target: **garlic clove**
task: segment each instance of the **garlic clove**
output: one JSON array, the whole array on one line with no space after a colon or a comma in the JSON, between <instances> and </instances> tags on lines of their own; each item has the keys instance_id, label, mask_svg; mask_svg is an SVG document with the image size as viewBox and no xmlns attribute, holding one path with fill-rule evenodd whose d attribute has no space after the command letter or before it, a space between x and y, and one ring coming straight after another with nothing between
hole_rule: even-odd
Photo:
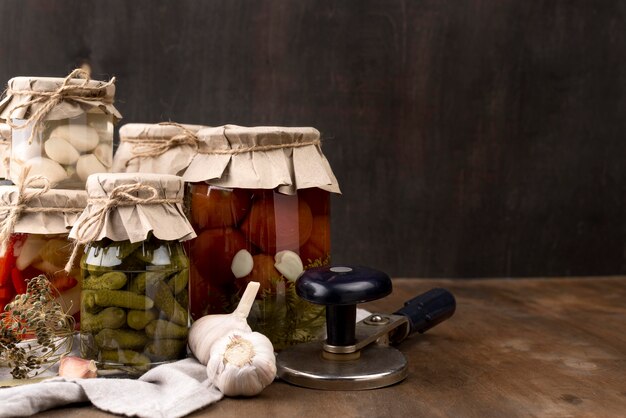
<instances>
[{"instance_id":1,"label":"garlic clove","mask_svg":"<svg viewBox=\"0 0 626 418\"><path fill-rule=\"evenodd\" d=\"M44 144L44 150L49 158L63 165L74 164L78 159L80 155L79 153L69 142L62 138L58 137L54 137L47 140Z\"/></svg>"},{"instance_id":2,"label":"garlic clove","mask_svg":"<svg viewBox=\"0 0 626 418\"><path fill-rule=\"evenodd\" d=\"M274 267L287 279L292 282L294 282L304 270L302 262L298 254L292 251L284 250L276 253L275 258L276 264L275 262Z\"/></svg>"},{"instance_id":3,"label":"garlic clove","mask_svg":"<svg viewBox=\"0 0 626 418\"><path fill-rule=\"evenodd\" d=\"M112 167L112 146L108 144L102 143L95 148L93 153L102 165L108 168Z\"/></svg>"},{"instance_id":4,"label":"garlic clove","mask_svg":"<svg viewBox=\"0 0 626 418\"><path fill-rule=\"evenodd\" d=\"M276 373L276 362L272 344L266 336L257 332L232 331L215 342L211 351L211 355L207 367L207 374L209 379L225 396L255 396L275 380Z\"/></svg>"},{"instance_id":5,"label":"garlic clove","mask_svg":"<svg viewBox=\"0 0 626 418\"><path fill-rule=\"evenodd\" d=\"M76 166L76 171L78 175L81 180L86 181L87 177L92 174L99 173L105 173L109 170L97 159L95 155L91 154L81 155L78 160Z\"/></svg>"},{"instance_id":6,"label":"garlic clove","mask_svg":"<svg viewBox=\"0 0 626 418\"><path fill-rule=\"evenodd\" d=\"M97 377L97 368L94 360L89 360L73 356L65 356L61 358L59 366L59 376L70 378L93 378Z\"/></svg>"},{"instance_id":7,"label":"garlic clove","mask_svg":"<svg viewBox=\"0 0 626 418\"><path fill-rule=\"evenodd\" d=\"M64 124L53 129L50 134L50 138L62 138L72 145L75 149L81 153L88 152L94 149L98 145L99 141L98 132L91 126L79 124Z\"/></svg>"},{"instance_id":8,"label":"garlic clove","mask_svg":"<svg viewBox=\"0 0 626 418\"><path fill-rule=\"evenodd\" d=\"M32 234L28 234L26 239L21 248L21 250L15 261L15 265L18 270L24 270L30 265L37 260L40 260L40 252L42 248L43 248L47 241L39 236Z\"/></svg>"},{"instance_id":9,"label":"garlic clove","mask_svg":"<svg viewBox=\"0 0 626 418\"><path fill-rule=\"evenodd\" d=\"M229 332L234 330L251 331L246 319L252 307L260 286L259 282L249 282L235 311L230 314L207 315L195 321L189 330L188 341L188 345L190 350L198 360L202 364L206 365L209 361L211 349L215 342Z\"/></svg>"},{"instance_id":10,"label":"garlic clove","mask_svg":"<svg viewBox=\"0 0 626 418\"><path fill-rule=\"evenodd\" d=\"M43 176L47 178L51 188L68 177L64 168L57 162L45 157L36 157L27 160L25 164L30 167L29 177L39 176ZM43 187L45 183L43 180L37 180L32 183L32 187Z\"/></svg>"},{"instance_id":11,"label":"garlic clove","mask_svg":"<svg viewBox=\"0 0 626 418\"><path fill-rule=\"evenodd\" d=\"M231 265L231 270L234 276L239 279L248 275L253 269L254 264L252 255L246 249L242 249L237 252L233 258Z\"/></svg>"}]
</instances>

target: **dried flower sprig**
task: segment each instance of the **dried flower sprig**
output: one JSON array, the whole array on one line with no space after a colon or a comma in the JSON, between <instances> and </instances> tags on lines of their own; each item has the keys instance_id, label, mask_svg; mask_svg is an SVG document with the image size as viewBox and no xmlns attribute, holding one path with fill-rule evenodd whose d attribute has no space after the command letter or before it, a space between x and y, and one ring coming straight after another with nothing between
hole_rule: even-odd
<instances>
[{"instance_id":1,"label":"dried flower sprig","mask_svg":"<svg viewBox=\"0 0 626 418\"><path fill-rule=\"evenodd\" d=\"M42 373L58 362L63 355L69 354L72 347L75 321L54 298L58 293L47 278L42 274L28 281L26 293L17 295L14 300L5 306L5 312L0 314L0 365L12 368L11 375L17 379L22 379L34 377Z\"/></svg>"}]
</instances>

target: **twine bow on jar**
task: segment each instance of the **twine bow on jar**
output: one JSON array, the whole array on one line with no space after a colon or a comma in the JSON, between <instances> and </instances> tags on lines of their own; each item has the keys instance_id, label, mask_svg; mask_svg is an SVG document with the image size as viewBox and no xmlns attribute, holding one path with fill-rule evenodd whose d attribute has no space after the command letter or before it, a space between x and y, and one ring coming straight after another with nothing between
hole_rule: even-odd
<instances>
[{"instance_id":1,"label":"twine bow on jar","mask_svg":"<svg viewBox=\"0 0 626 418\"><path fill-rule=\"evenodd\" d=\"M74 264L80 246L97 240L104 227L108 213L112 209L118 207L142 205L153 205L167 203L183 203L183 198L159 198L159 194L156 188L152 186L139 183L125 184L115 187L106 198L88 199L88 205L99 205L94 211L90 212L90 216L81 218L74 226L76 232L76 236L72 253L65 267L65 271L69 272ZM147 192L149 195L145 197L138 197L139 192Z\"/></svg>"},{"instance_id":2,"label":"twine bow on jar","mask_svg":"<svg viewBox=\"0 0 626 418\"><path fill-rule=\"evenodd\" d=\"M14 204L10 204L0 206L0 213L4 213L8 212L0 224L0 253L4 253L10 236L14 231L16 225L23 213L57 213L61 212L70 213L79 213L83 211L83 208L64 207L35 207L29 206L29 202L39 197L50 190L50 183L47 177L40 175L28 176L31 167L26 167L21 173L17 185L17 198ZM39 181L43 181L43 188L29 188Z\"/></svg>"},{"instance_id":3,"label":"twine bow on jar","mask_svg":"<svg viewBox=\"0 0 626 418\"><path fill-rule=\"evenodd\" d=\"M68 76L64 78L62 83L55 91L41 91L29 89L25 89L15 90L9 87L6 93L13 96L24 95L32 98L12 108L7 118L6 123L13 129L23 129L32 124L32 128L28 140L28 144L32 144L33 139L42 131L42 123L50 112L61 102L77 100L84 101L108 101L106 92L107 88L115 83L115 77L112 77L109 81L97 86L90 86L88 85L91 80L89 73L85 70L79 68L72 71ZM37 109L28 116L25 123L19 124L15 124L12 119L12 116L16 110L23 108L29 108L34 105L40 105ZM75 84L71 82L74 79L85 79L82 83Z\"/></svg>"},{"instance_id":4,"label":"twine bow on jar","mask_svg":"<svg viewBox=\"0 0 626 418\"><path fill-rule=\"evenodd\" d=\"M173 122L162 122L157 125L164 126L172 126L180 129L181 133L168 137L145 137L141 136L135 137L122 137L120 142L126 142L133 145L132 153L133 155L126 163L127 166L132 160L139 158L152 158L157 157L176 147L186 145L191 146L195 153L198 148L198 138L194 132L179 123Z\"/></svg>"}]
</instances>

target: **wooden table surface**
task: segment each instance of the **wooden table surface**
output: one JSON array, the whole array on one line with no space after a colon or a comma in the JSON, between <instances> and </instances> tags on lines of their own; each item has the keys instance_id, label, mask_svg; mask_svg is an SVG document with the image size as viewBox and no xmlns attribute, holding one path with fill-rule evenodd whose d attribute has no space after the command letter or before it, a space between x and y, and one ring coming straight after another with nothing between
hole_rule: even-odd
<instances>
[{"instance_id":1,"label":"wooden table surface","mask_svg":"<svg viewBox=\"0 0 626 418\"><path fill-rule=\"evenodd\" d=\"M197 417L400 417L615 417L626 416L626 277L594 278L487 280L440 280L394 279L394 294L384 299L364 305L367 309L391 312L413 296L434 287L446 287L457 297L457 311L451 319L422 335L413 335L398 347L408 358L410 370L406 380L391 387L366 391L325 391L305 389L278 382L271 385L260 396L249 399L225 399L191 415ZM88 405L44 412L36 416L61 417L100 417L111 416Z\"/></svg>"}]
</instances>

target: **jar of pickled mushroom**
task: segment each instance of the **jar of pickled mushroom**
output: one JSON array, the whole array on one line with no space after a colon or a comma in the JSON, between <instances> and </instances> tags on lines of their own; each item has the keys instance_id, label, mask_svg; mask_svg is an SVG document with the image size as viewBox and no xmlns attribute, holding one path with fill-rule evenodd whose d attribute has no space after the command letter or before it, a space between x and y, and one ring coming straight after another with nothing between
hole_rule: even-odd
<instances>
[{"instance_id":1,"label":"jar of pickled mushroom","mask_svg":"<svg viewBox=\"0 0 626 418\"><path fill-rule=\"evenodd\" d=\"M306 302L296 295L294 282L304 269L327 265L330 260L330 193L339 193L339 187L328 162L321 151L320 133L312 128L262 127L243 127L229 125L215 128L205 128L197 132L198 148L196 155L182 177L190 184L190 219L198 237L188 243L191 260L190 277L190 310L194 320L208 313L231 312L249 281L261 282L259 294L248 320L253 329L267 335L277 350L293 344L318 339L326 321L323 307Z\"/></svg>"},{"instance_id":2,"label":"jar of pickled mushroom","mask_svg":"<svg viewBox=\"0 0 626 418\"><path fill-rule=\"evenodd\" d=\"M151 174L93 174L87 179L88 206L69 234L77 243L85 246L80 262L83 284L81 299L81 352L83 357L96 360L104 373L137 375L158 364L185 357L188 328L188 293L189 261L180 242L195 237L195 233L183 213L184 182L178 176Z\"/></svg>"},{"instance_id":3,"label":"jar of pickled mushroom","mask_svg":"<svg viewBox=\"0 0 626 418\"><path fill-rule=\"evenodd\" d=\"M114 172L132 172L157 173L179 175L185 170L195 155L197 148L196 132L204 126L185 124L180 124L173 122L162 122L155 124L134 123L122 125L119 130L120 144L114 156L112 170Z\"/></svg>"},{"instance_id":4,"label":"jar of pickled mushroom","mask_svg":"<svg viewBox=\"0 0 626 418\"><path fill-rule=\"evenodd\" d=\"M16 294L25 293L28 280L41 274L47 277L57 293L57 298L63 308L79 322L80 292L80 272L76 266L71 266L67 273L63 268L68 260L72 246L68 236L69 229L78 218L86 205L87 197L85 191L38 188L30 188L28 179L17 186L0 186L0 240L2 244L0 260L0 313L4 310L5 305L13 299Z\"/></svg>"},{"instance_id":5,"label":"jar of pickled mushroom","mask_svg":"<svg viewBox=\"0 0 626 418\"><path fill-rule=\"evenodd\" d=\"M108 81L91 80L85 71L77 69L65 78L31 77L17 77L8 81L7 94L0 104L0 118L12 127L12 143L10 165L10 178L15 182L24 168L29 166L31 175L46 175L53 188L84 189L86 179L90 174L110 171L113 152L113 125L121 116L113 104L115 91L114 78Z\"/></svg>"},{"instance_id":6,"label":"jar of pickled mushroom","mask_svg":"<svg viewBox=\"0 0 626 418\"><path fill-rule=\"evenodd\" d=\"M6 179L8 176L8 165L10 156L11 136L11 131L10 127L6 124L0 122L0 180Z\"/></svg>"}]
</instances>

